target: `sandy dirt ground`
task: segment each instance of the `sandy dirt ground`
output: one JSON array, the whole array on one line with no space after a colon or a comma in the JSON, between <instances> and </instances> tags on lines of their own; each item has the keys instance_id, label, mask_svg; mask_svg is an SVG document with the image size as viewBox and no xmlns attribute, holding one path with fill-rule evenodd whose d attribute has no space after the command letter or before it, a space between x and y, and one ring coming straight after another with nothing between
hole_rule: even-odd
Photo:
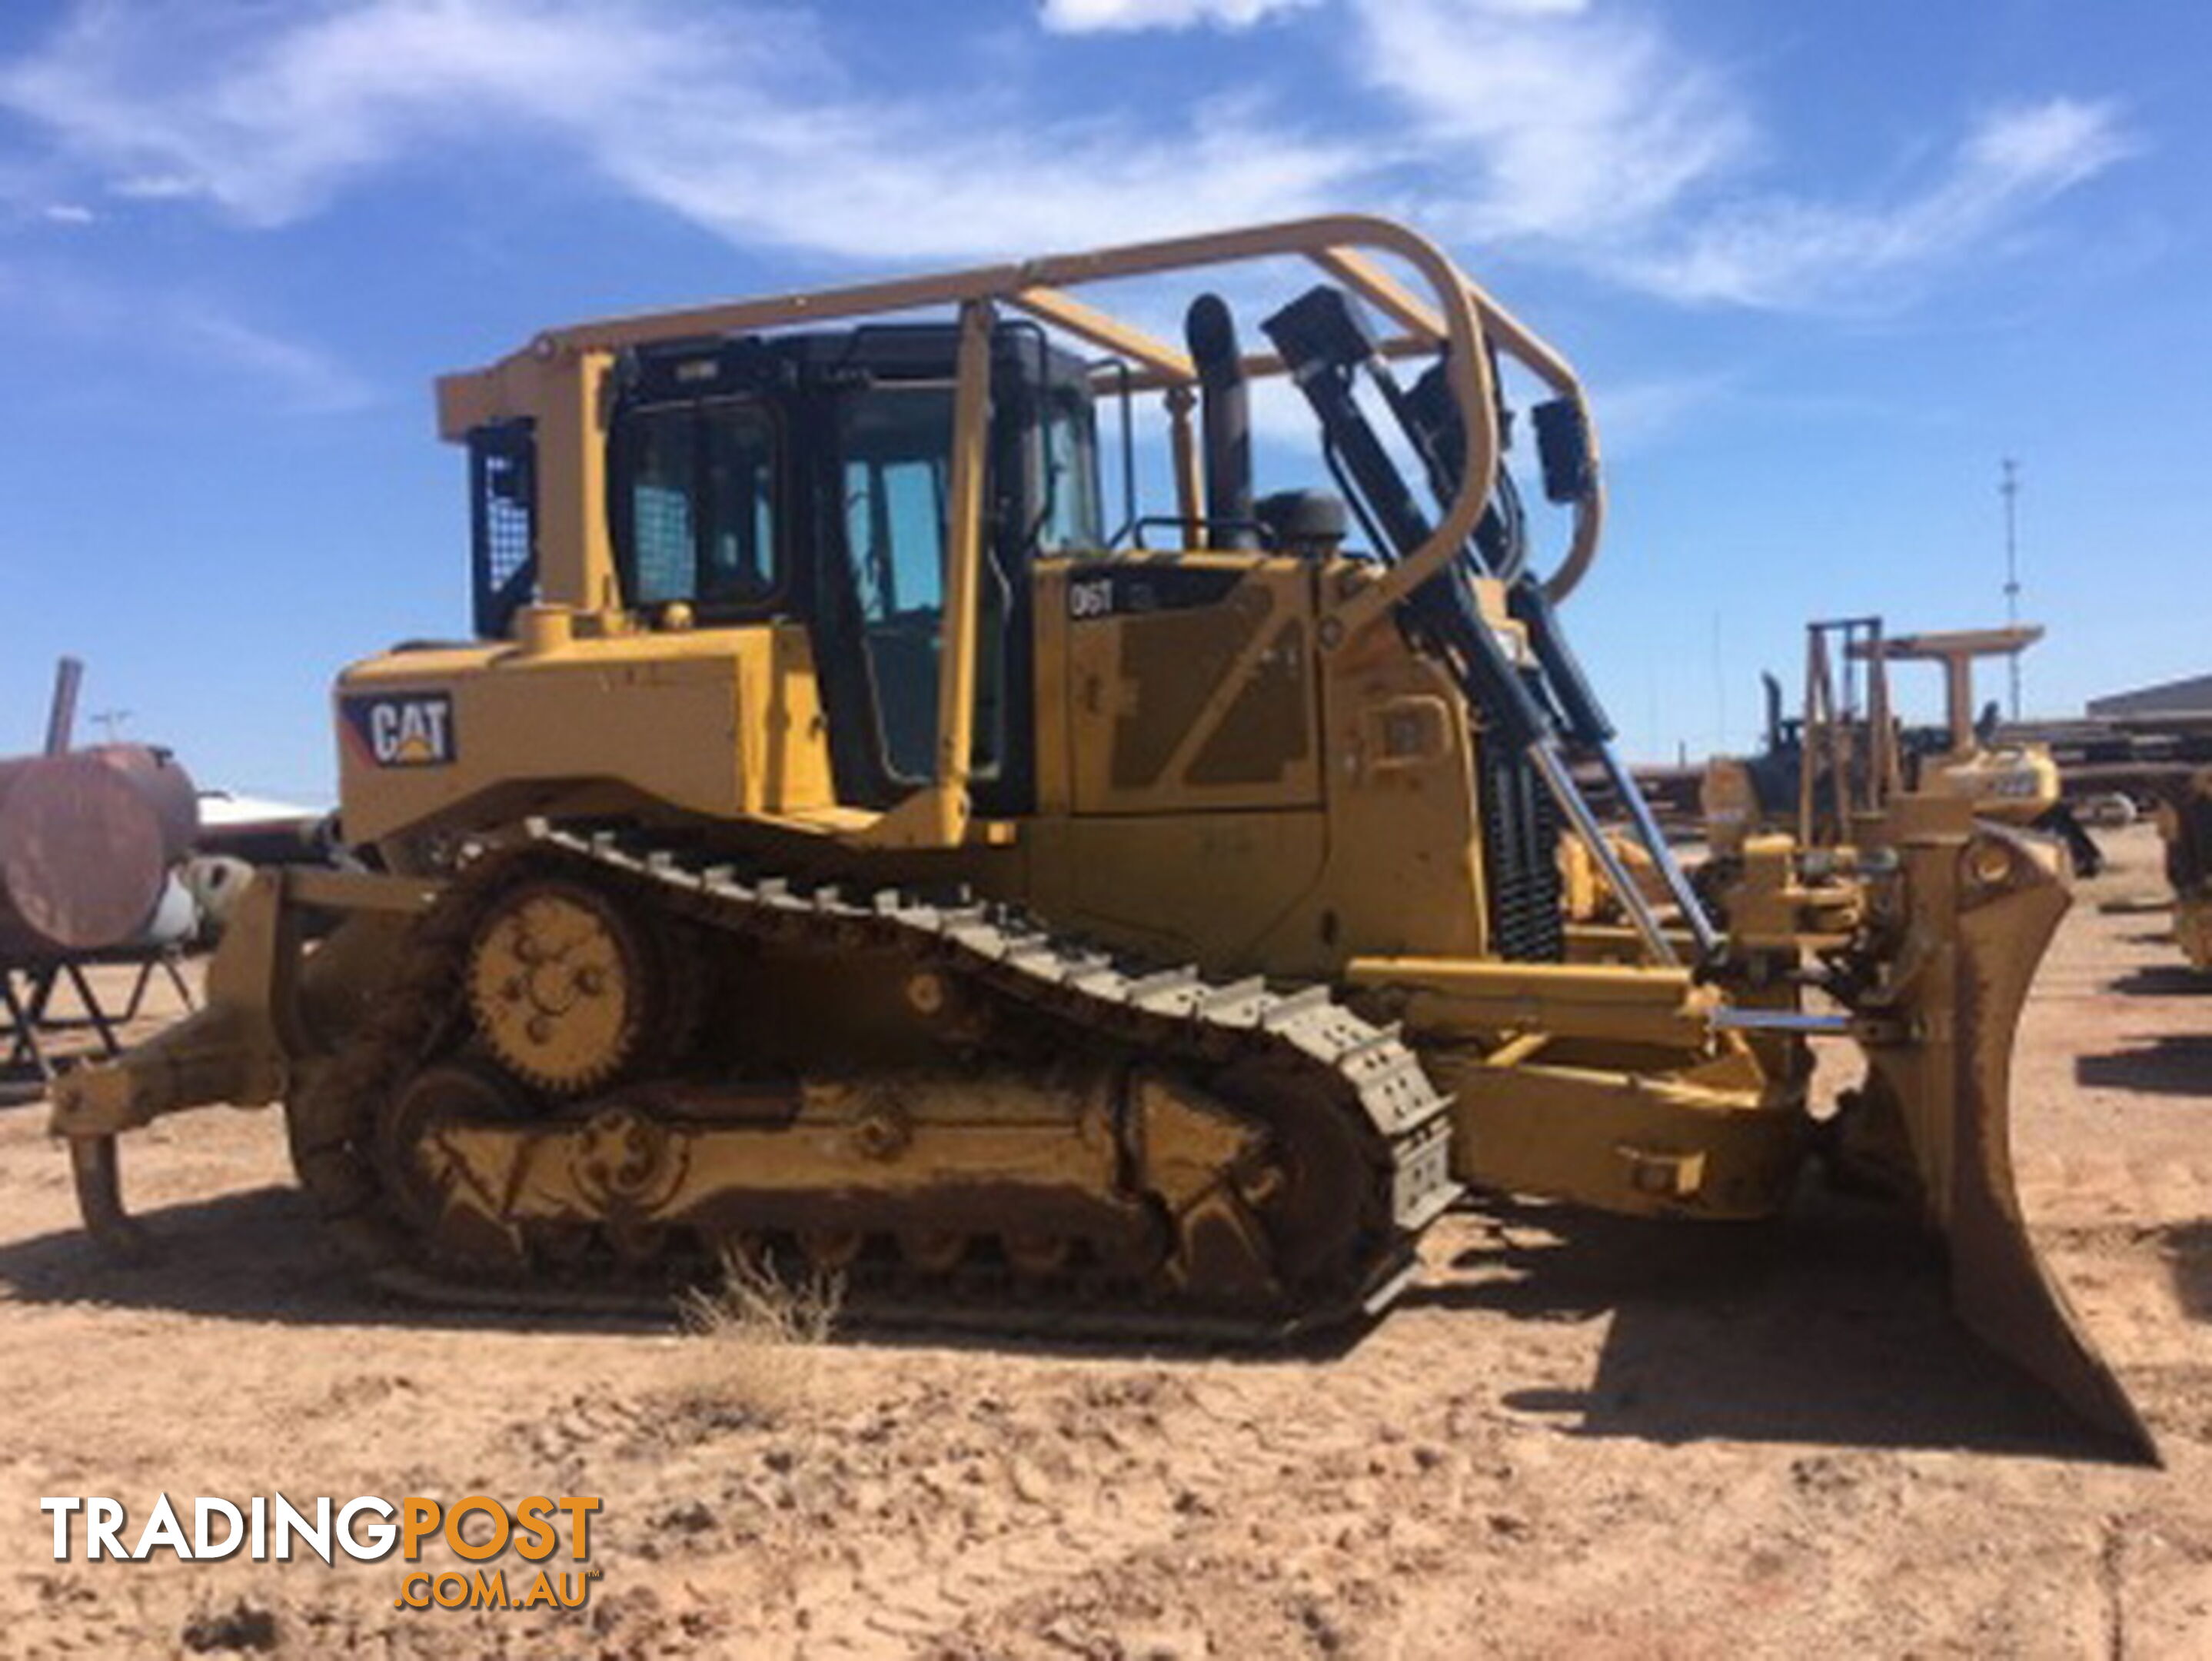
<instances>
[{"instance_id":1,"label":"sandy dirt ground","mask_svg":"<svg viewBox=\"0 0 2212 1661\"><path fill-rule=\"evenodd\" d=\"M1265 1360L933 1343L836 1343L780 1351L647 1326L574 1326L432 1313L360 1290L322 1244L289 1178L276 1116L210 1109L167 1122L126 1147L126 1187L167 1250L151 1269L106 1267L77 1233L63 1162L34 1104L0 1110L0 1654L278 1653L1030 1657L2212 1656L2212 992L2180 971L2162 914L2124 904L2157 890L2155 839L2140 830L2115 838L2118 869L2085 887L2039 981L2019 1056L2014 1140L2033 1230L2163 1444L2165 1470L2114 1464L1948 1318L1940 1265L1884 1210L1814 1193L1785 1225L1752 1230L1652 1229L1501 1204L1447 1220L1432 1238L1428 1285L1345 1353ZM587 1603L574 1611L400 1609L401 1563L106 1562L55 1561L40 1495L112 1495L130 1507L129 1540L159 1494L598 1496Z\"/></svg>"}]
</instances>

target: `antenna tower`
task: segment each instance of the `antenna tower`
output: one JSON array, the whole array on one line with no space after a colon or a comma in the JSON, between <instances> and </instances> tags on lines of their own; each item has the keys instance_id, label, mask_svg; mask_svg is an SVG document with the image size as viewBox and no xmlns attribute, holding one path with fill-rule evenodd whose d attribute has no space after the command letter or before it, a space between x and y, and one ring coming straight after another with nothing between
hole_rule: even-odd
<instances>
[{"instance_id":1,"label":"antenna tower","mask_svg":"<svg viewBox=\"0 0 2212 1661\"><path fill-rule=\"evenodd\" d=\"M2004 503L2006 580L2003 587L2008 625L2017 626L2019 620L2018 598L2021 588L2018 577L2016 538L2016 502L2020 488L2018 462L2008 458L2002 461L2002 480L1999 490ZM2010 720L2016 724L2021 718L2021 653L2017 649L2008 654Z\"/></svg>"}]
</instances>

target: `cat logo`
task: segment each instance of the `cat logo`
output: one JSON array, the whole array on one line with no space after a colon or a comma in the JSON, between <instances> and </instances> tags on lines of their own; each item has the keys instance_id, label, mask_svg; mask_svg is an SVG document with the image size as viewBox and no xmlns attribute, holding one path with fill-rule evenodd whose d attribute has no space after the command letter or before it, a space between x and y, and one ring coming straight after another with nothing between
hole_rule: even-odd
<instances>
[{"instance_id":1,"label":"cat logo","mask_svg":"<svg viewBox=\"0 0 2212 1661\"><path fill-rule=\"evenodd\" d=\"M376 767L393 769L447 765L455 759L456 751L451 700L447 694L440 693L348 697L342 705L345 729L355 744Z\"/></svg>"}]
</instances>

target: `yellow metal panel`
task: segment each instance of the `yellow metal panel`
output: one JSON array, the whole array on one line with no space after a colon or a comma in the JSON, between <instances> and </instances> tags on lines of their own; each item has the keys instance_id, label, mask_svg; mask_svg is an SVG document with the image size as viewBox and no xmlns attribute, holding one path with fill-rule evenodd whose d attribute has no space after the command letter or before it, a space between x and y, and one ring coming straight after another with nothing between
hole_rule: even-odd
<instances>
[{"instance_id":1,"label":"yellow metal panel","mask_svg":"<svg viewBox=\"0 0 2212 1661\"><path fill-rule=\"evenodd\" d=\"M1022 896L1050 915L1158 952L1210 958L1281 974L1334 974L1353 955L1477 956L1483 948L1483 902L1464 703L1447 679L1393 631L1373 631L1349 650L1320 660L1319 720L1310 749L1273 788L1203 783L1237 726L1237 690L1272 653L1295 648L1313 662L1311 636L1300 643L1316 580L1326 587L1361 576L1349 562L1321 567L1267 556L1212 552L1112 561L1049 562L1039 569L1040 815L1026 834ZM1158 568L1247 572L1236 591L1212 607L1070 620L1069 591L1105 571ZM1136 631L1165 624L1161 649L1136 650ZM1072 811L1085 815L1079 826L1054 822Z\"/></svg>"},{"instance_id":2,"label":"yellow metal panel","mask_svg":"<svg viewBox=\"0 0 2212 1661\"><path fill-rule=\"evenodd\" d=\"M1026 900L1064 927L1089 933L1167 962L1204 961L1218 973L1254 970L1311 972L1326 959L1309 903L1322 867L1328 843L1322 814L1309 811L1070 818L1040 821L1024 830L1023 869Z\"/></svg>"},{"instance_id":3,"label":"yellow metal panel","mask_svg":"<svg viewBox=\"0 0 2212 1661\"><path fill-rule=\"evenodd\" d=\"M1414 655L1396 630L1376 630L1323 663L1324 750L1332 852L1323 903L1333 916L1342 955L1397 953L1479 957L1486 949L1486 912L1471 772L1473 733L1463 699L1436 666ZM1324 576L1324 587L1334 587L1339 572Z\"/></svg>"},{"instance_id":4,"label":"yellow metal panel","mask_svg":"<svg viewBox=\"0 0 2212 1661\"><path fill-rule=\"evenodd\" d=\"M1079 812L1159 812L1312 805L1321 795L1320 743L1313 685L1310 575L1300 562L1249 555L1183 554L1115 563L1116 572L1156 569L1164 587L1181 573L1217 573L1242 579L1209 604L1081 617L1066 624L1071 684L1069 727L1073 807Z\"/></svg>"},{"instance_id":5,"label":"yellow metal panel","mask_svg":"<svg viewBox=\"0 0 2212 1661\"><path fill-rule=\"evenodd\" d=\"M834 806L836 799L829 755L827 721L822 708L811 637L802 625L786 624L768 630L769 649L765 653L748 653L740 660L749 669L759 666L758 691L749 672L746 684L747 763L757 758L760 801L769 812L792 812Z\"/></svg>"},{"instance_id":6,"label":"yellow metal panel","mask_svg":"<svg viewBox=\"0 0 2212 1661\"><path fill-rule=\"evenodd\" d=\"M720 818L819 806L830 801L826 738L803 631L792 625L764 626L584 640L539 654L501 646L393 654L353 666L339 680L338 697L443 696L450 700L451 757L434 764L380 766L341 717L341 788L349 835L372 842L436 824L489 823L559 808L569 794L586 790L614 805L639 800Z\"/></svg>"},{"instance_id":7,"label":"yellow metal panel","mask_svg":"<svg viewBox=\"0 0 2212 1661\"><path fill-rule=\"evenodd\" d=\"M1626 1214L1748 1219L1773 1214L1786 1203L1802 1156L1807 1124L1789 1092L1768 1088L1745 1060L1735 1088L1690 1078L1533 1064L1494 1065L1474 1049L1424 1050L1424 1062L1438 1087L1454 1098L1453 1175L1463 1180L1500 1190L1560 1196Z\"/></svg>"}]
</instances>

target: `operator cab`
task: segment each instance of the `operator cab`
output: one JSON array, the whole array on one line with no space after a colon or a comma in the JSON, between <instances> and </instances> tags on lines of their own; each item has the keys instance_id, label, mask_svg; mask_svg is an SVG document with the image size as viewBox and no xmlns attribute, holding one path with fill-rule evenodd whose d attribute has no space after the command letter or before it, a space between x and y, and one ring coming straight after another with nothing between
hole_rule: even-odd
<instances>
[{"instance_id":1,"label":"operator cab","mask_svg":"<svg viewBox=\"0 0 2212 1661\"><path fill-rule=\"evenodd\" d=\"M711 627L801 620L811 635L840 800L884 809L933 775L959 332L949 323L706 340L636 348L618 361L608 435L607 526L625 608L652 625ZM994 328L972 789L978 811L1000 816L1030 812L1035 792L1030 563L1042 555L1103 549L1095 418L1085 363L1049 343L1036 324L1012 321ZM480 510L478 636L501 638L528 591L517 584L503 602L487 563ZM501 467L501 429L480 441L478 502L488 496L483 472Z\"/></svg>"},{"instance_id":2,"label":"operator cab","mask_svg":"<svg viewBox=\"0 0 2212 1661\"><path fill-rule=\"evenodd\" d=\"M701 625L804 618L813 635L841 800L883 808L933 775L958 337L955 326L916 325L644 348L627 356L618 374L610 441L609 526L627 604L644 614L682 602ZM1049 344L1036 325L1012 322L994 330L972 789L980 811L1000 815L1028 812L1035 790L1031 702L1030 561L1042 554L1101 547L1094 417L1083 362Z\"/></svg>"}]
</instances>

